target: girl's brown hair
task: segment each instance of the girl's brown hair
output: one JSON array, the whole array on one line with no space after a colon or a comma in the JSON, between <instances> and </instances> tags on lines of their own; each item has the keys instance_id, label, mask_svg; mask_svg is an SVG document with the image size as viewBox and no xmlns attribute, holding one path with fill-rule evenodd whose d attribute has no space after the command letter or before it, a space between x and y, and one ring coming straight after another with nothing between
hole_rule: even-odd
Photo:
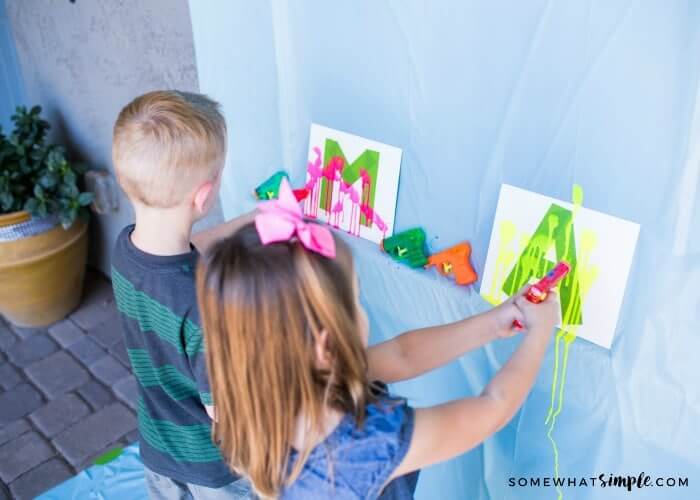
<instances>
[{"instance_id":1,"label":"girl's brown hair","mask_svg":"<svg viewBox=\"0 0 700 500\"><path fill-rule=\"evenodd\" d=\"M249 224L216 245L201 260L197 274L197 290L205 337L208 367L217 419L212 432L231 468L249 478L260 495L275 496L298 476L314 444L310 444L300 451L290 474L288 464L297 426L297 418L301 416L310 435L321 433L325 406L352 414L361 426L367 403L372 399L367 378L367 363L364 345L358 330L358 313L352 257L346 245L336 237L337 258L329 259L307 250L297 241L262 245L253 223ZM323 331L327 333L326 346L331 363L327 370L318 365L315 346Z\"/></svg>"}]
</instances>

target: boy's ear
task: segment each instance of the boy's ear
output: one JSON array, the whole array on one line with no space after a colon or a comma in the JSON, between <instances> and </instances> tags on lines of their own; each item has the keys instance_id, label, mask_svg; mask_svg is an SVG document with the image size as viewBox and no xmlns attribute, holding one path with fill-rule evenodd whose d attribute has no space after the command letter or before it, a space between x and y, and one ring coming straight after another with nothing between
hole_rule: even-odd
<instances>
[{"instance_id":1,"label":"boy's ear","mask_svg":"<svg viewBox=\"0 0 700 500\"><path fill-rule=\"evenodd\" d=\"M195 193L194 199L193 201L195 206L200 213L204 213L207 209L208 203L214 187L214 183L210 181L207 181L199 187Z\"/></svg>"},{"instance_id":2,"label":"boy's ear","mask_svg":"<svg viewBox=\"0 0 700 500\"><path fill-rule=\"evenodd\" d=\"M321 369L330 369L331 365L331 362L327 347L328 347L328 333L324 328L321 332L315 344L315 350L317 367Z\"/></svg>"}]
</instances>

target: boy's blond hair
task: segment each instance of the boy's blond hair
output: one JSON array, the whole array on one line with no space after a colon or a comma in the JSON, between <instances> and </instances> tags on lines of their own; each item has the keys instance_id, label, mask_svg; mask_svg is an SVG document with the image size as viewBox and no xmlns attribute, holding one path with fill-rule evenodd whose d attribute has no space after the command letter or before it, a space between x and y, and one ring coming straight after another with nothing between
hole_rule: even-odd
<instances>
[{"instance_id":1,"label":"boy's blond hair","mask_svg":"<svg viewBox=\"0 0 700 500\"><path fill-rule=\"evenodd\" d=\"M153 91L136 98L122 109L115 124L113 134L113 159L119 183L130 199L152 207L169 208L182 203L183 199L201 184L215 180L224 161L226 148L226 125L218 103L201 94L176 91Z\"/></svg>"}]
</instances>

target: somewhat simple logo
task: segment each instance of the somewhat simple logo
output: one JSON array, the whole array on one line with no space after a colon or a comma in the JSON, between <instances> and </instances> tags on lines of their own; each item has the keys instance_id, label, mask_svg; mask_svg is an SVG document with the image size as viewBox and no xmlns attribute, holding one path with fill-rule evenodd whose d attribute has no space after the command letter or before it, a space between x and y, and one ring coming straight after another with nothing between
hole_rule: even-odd
<instances>
[{"instance_id":1,"label":"somewhat simple logo","mask_svg":"<svg viewBox=\"0 0 700 500\"><path fill-rule=\"evenodd\" d=\"M642 472L637 475L630 475L600 474L596 477L512 477L508 478L508 487L533 488L547 488L554 487L559 489L563 487L574 488L620 488L630 492L636 489L653 487L662 488L670 488L689 487L689 477L654 477Z\"/></svg>"}]
</instances>

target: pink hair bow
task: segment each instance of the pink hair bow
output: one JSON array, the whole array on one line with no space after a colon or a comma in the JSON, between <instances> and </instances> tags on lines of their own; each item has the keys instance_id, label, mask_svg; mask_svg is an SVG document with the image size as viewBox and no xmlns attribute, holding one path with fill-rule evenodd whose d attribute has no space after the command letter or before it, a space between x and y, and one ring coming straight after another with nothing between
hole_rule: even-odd
<instances>
[{"instance_id":1,"label":"pink hair bow","mask_svg":"<svg viewBox=\"0 0 700 500\"><path fill-rule=\"evenodd\" d=\"M300 207L287 180L283 179L280 185L278 199L261 202L258 206L260 213L255 218L256 228L261 241L264 245L276 242L288 241L296 237L305 248L329 258L335 258L336 254L335 243L333 236L330 230L318 224L305 221Z\"/></svg>"}]
</instances>

